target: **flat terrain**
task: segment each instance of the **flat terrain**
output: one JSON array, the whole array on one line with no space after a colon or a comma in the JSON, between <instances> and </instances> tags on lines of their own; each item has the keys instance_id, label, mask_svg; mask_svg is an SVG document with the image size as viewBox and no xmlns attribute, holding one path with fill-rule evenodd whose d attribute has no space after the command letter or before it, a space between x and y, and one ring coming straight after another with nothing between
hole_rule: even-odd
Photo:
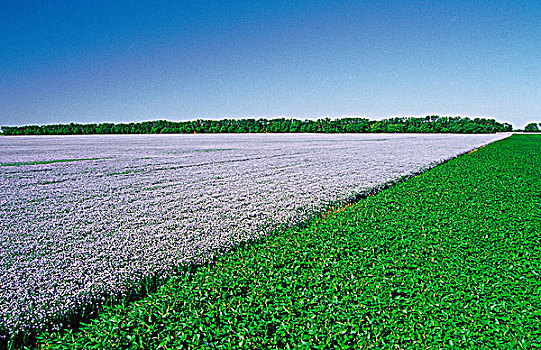
<instances>
[{"instance_id":1,"label":"flat terrain","mask_svg":"<svg viewBox=\"0 0 541 350\"><path fill-rule=\"evenodd\" d=\"M150 276L167 277L180 265L209 260L216 252L236 246L240 242L268 234L278 227L294 225L329 207L393 180L422 170L437 163L507 135L213 135L36 137L0 138L0 324L4 332L44 328L54 320L79 312L85 305L101 303L112 295L124 295L140 281Z\"/></svg>"},{"instance_id":2,"label":"flat terrain","mask_svg":"<svg viewBox=\"0 0 541 350\"><path fill-rule=\"evenodd\" d=\"M170 280L156 293L135 303L114 306L77 332L41 335L41 348L84 349L129 349L323 348L365 348L528 349L541 347L541 192L541 135L516 135L439 166L421 175L332 213L222 256L214 263Z\"/></svg>"}]
</instances>

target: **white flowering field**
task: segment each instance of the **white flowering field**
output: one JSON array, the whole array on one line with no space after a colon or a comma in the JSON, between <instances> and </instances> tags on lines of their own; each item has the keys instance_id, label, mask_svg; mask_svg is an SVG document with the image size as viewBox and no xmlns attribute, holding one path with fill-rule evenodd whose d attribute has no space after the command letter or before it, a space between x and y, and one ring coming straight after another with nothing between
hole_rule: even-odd
<instances>
[{"instance_id":1,"label":"white flowering field","mask_svg":"<svg viewBox=\"0 0 541 350\"><path fill-rule=\"evenodd\" d=\"M333 204L341 203L391 181L420 171L462 153L507 136L507 134L487 135L336 134L166 135L23 137L0 137L0 329L9 333L50 326L52 320L68 317L89 303L98 303L107 296L124 294L136 282L148 277L167 277L181 265L208 260L216 252L225 250L243 241L270 233L279 226L295 224Z\"/></svg>"}]
</instances>

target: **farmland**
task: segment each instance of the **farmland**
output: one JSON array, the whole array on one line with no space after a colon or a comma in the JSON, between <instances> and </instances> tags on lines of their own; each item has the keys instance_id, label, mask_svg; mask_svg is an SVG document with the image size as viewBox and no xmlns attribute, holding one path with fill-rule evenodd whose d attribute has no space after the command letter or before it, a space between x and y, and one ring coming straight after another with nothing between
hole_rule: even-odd
<instances>
[{"instance_id":1,"label":"farmland","mask_svg":"<svg viewBox=\"0 0 541 350\"><path fill-rule=\"evenodd\" d=\"M191 274L172 278L157 293L130 305L109 308L79 332L44 334L40 343L42 348L207 348L211 349L242 348L446 348L527 349L541 346L540 318L541 260L541 181L541 135L516 135L439 166L423 174L370 197L297 227L221 256L214 264L203 266Z\"/></svg>"},{"instance_id":2,"label":"farmland","mask_svg":"<svg viewBox=\"0 0 541 350\"><path fill-rule=\"evenodd\" d=\"M419 172L433 165L507 135L381 135L190 135L148 136L28 137L0 139L0 216L1 249L0 254L0 320L4 334L47 328L80 312L88 305L98 305L115 296L124 297L141 281L149 278L166 279L181 266L210 261L214 256L243 242L264 236L281 227L292 227L316 214L399 178ZM301 254L313 244L317 250L322 239L315 237L312 244L298 238L296 254ZM239 250L237 254L252 254L249 259L274 258L256 247L249 250ZM377 235L367 239L379 253L391 249L376 244ZM203 284L190 289L195 293L213 289ZM290 276L277 285L297 284ZM333 264L320 267L326 276ZM277 245L273 248L289 252L285 241L283 247ZM284 256L285 261L275 263L284 267L291 257ZM236 297L255 296L246 290ZM425 231L411 227L410 231L420 234ZM233 286L224 292L238 293ZM243 278L235 272L230 278ZM200 275L205 279L211 270ZM413 239L403 237L396 242ZM231 264L224 259L226 269ZM414 202L417 194L409 196Z\"/></svg>"}]
</instances>

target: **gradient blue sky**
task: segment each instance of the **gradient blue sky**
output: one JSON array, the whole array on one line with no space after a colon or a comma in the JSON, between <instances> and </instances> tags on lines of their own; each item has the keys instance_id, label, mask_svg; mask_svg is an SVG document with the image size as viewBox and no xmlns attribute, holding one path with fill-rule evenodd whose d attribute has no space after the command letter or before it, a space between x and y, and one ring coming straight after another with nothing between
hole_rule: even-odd
<instances>
[{"instance_id":1,"label":"gradient blue sky","mask_svg":"<svg viewBox=\"0 0 541 350\"><path fill-rule=\"evenodd\" d=\"M522 127L527 121L541 121L541 1L531 1L269 1L22 1L2 0L0 4L0 125L11 125L80 122L122 122L158 119L179 120L203 118L270 117L284 116L299 118L358 116L381 118L390 116L435 114L490 117Z\"/></svg>"}]
</instances>

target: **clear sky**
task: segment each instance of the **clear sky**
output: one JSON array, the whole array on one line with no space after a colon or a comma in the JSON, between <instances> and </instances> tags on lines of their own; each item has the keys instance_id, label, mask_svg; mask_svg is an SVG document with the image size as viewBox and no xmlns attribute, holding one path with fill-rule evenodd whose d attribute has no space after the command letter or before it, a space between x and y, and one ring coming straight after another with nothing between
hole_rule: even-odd
<instances>
[{"instance_id":1,"label":"clear sky","mask_svg":"<svg viewBox=\"0 0 541 350\"><path fill-rule=\"evenodd\" d=\"M41 1L1 0L0 5L0 125L11 125L80 122L125 122L158 119L179 120L203 118L285 117L306 118L356 116L379 118L398 115L422 115L429 114L491 117L521 127L529 121L541 121L541 2L537 1L272 1L197 1L109 1Z\"/></svg>"}]
</instances>

